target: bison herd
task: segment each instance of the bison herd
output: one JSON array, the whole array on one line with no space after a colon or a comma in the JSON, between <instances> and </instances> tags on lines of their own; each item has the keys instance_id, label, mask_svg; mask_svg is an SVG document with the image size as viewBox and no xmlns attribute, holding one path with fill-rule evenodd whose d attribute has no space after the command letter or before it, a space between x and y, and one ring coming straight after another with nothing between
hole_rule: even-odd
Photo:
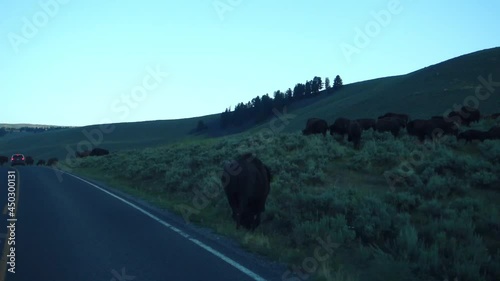
<instances>
[{"instance_id":1,"label":"bison herd","mask_svg":"<svg viewBox=\"0 0 500 281\"><path fill-rule=\"evenodd\" d=\"M359 149L360 145L362 132L371 129L378 132L390 132L394 137L398 137L401 131L405 129L408 134L417 138L422 142L427 138L434 139L443 135L453 135L459 140L470 142L474 140L500 139L500 126L494 126L487 131L482 131L471 129L459 133L459 127L463 125L468 126L482 118L479 110L468 107L462 107L459 111L455 111L443 116L434 116L429 119L420 119L410 120L409 115L397 113L387 113L375 119L366 118L358 119L348 119L340 116L329 127L326 120L318 118L307 119L306 128L301 131L303 135L321 134L325 137L328 131L333 136L338 135L344 138L346 134L348 141L353 143L355 149ZM260 224L260 214L265 211L265 203L269 193L272 176L270 169L260 160L251 154L247 153L239 156L235 159L225 163L221 180L237 229L241 226L252 231ZM500 117L500 112L483 118L484 119L495 119Z\"/></svg>"},{"instance_id":2,"label":"bison herd","mask_svg":"<svg viewBox=\"0 0 500 281\"><path fill-rule=\"evenodd\" d=\"M459 140L464 140L468 142L475 140L483 141L487 139L500 139L500 127L496 126L487 131L481 131L472 129L459 133L459 128L461 125L470 126L471 123L478 122L481 118L480 111L474 108L463 106L460 110L451 112L447 115L443 116L434 116L429 119L420 119L410 120L409 115L397 113L387 113L375 119L364 118L360 119L349 119L342 117L337 118L329 127L325 120L317 118L309 118L306 124L306 128L301 132L305 135L316 134L323 134L325 137L328 130L332 136L339 135L343 138L346 134L348 137L348 141L353 143L355 149L360 149L361 131L372 129L379 132L390 132L394 137L398 137L401 131L405 129L409 135L417 137L422 143L427 138L432 139L444 135L450 135L454 136ZM496 119L500 116L500 112L483 118L484 119Z\"/></svg>"},{"instance_id":3,"label":"bison herd","mask_svg":"<svg viewBox=\"0 0 500 281\"><path fill-rule=\"evenodd\" d=\"M50 166L56 163L57 162L57 158L50 158L46 164L46 161L42 159L41 159L35 164L38 166L46 166L44 165ZM31 166L29 165L33 165L35 161L31 156L27 156L25 159L26 165ZM0 166L8 162L9 160L10 159L6 156L0 156Z\"/></svg>"},{"instance_id":4,"label":"bison herd","mask_svg":"<svg viewBox=\"0 0 500 281\"><path fill-rule=\"evenodd\" d=\"M82 152L75 152L75 156L78 158L83 158L89 156L101 156L108 155L109 153L109 151L105 149L101 148L95 148L90 151L87 150Z\"/></svg>"}]
</instances>

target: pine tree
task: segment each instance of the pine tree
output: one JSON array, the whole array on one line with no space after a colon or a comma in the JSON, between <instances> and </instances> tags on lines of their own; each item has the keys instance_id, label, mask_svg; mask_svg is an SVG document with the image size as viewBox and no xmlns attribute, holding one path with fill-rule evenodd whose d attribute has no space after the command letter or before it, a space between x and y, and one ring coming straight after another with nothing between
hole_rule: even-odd
<instances>
[{"instance_id":1,"label":"pine tree","mask_svg":"<svg viewBox=\"0 0 500 281\"><path fill-rule=\"evenodd\" d=\"M339 75L337 75L334 80L334 83L333 88L336 90L340 89L341 87L342 89L343 84L342 80Z\"/></svg>"}]
</instances>

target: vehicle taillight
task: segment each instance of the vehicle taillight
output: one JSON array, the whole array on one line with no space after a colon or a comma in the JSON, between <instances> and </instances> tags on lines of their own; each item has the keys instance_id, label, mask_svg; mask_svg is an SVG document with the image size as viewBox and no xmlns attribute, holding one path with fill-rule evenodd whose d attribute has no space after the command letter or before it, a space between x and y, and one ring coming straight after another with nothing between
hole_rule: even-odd
<instances>
[{"instance_id":1,"label":"vehicle taillight","mask_svg":"<svg viewBox=\"0 0 500 281\"><path fill-rule=\"evenodd\" d=\"M22 159L24 162L25 159L23 155Z\"/></svg>"},{"instance_id":2,"label":"vehicle taillight","mask_svg":"<svg viewBox=\"0 0 500 281\"><path fill-rule=\"evenodd\" d=\"M12 156L11 161L14 161L14 157L13 158Z\"/></svg>"}]
</instances>

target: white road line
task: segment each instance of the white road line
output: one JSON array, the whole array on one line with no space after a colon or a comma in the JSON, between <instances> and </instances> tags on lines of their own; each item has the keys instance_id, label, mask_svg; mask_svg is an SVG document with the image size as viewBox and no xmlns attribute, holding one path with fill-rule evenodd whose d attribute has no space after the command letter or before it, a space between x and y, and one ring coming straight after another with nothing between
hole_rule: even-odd
<instances>
[{"instance_id":1,"label":"white road line","mask_svg":"<svg viewBox=\"0 0 500 281\"><path fill-rule=\"evenodd\" d=\"M186 233L179 229L164 221L156 216L136 205L96 185L88 181L70 173L64 171L64 173L82 181L113 197L125 203L131 207L139 211L163 225L168 228L179 234L185 238L221 259L232 266L250 277L256 281L266 281L266 280L254 272L209 246L198 240L192 237Z\"/></svg>"}]
</instances>

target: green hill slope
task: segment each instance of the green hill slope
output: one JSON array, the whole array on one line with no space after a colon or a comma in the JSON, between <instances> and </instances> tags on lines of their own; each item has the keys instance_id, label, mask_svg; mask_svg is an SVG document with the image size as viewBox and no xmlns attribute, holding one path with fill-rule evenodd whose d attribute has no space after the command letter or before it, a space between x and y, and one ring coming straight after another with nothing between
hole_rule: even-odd
<instances>
[{"instance_id":1,"label":"green hill slope","mask_svg":"<svg viewBox=\"0 0 500 281\"><path fill-rule=\"evenodd\" d=\"M405 75L375 79L346 85L340 90L331 95L322 94L314 100L301 101L289 107L289 113L295 116L282 131L290 132L302 129L307 119L311 117L325 118L329 123L339 116L351 118L375 117L389 111L408 113L411 118L423 118L435 115L439 115L452 108L454 104L462 104L475 95L475 88L481 84L477 77L482 76L487 80L491 74L491 81L500 81L500 47L497 47L468 54L433 65ZM166 144L192 138L203 138L228 135L238 131L221 131L218 127L219 113L207 116L174 120L165 120L114 124L115 128L113 132L103 135L102 142L98 145L112 151L147 147ZM36 158L58 157L62 158L84 141L89 141L82 130L91 131L99 127L96 125L21 136L13 138L8 137L0 139L0 154L5 155L21 152ZM479 109L486 114L500 111L500 95L499 90L487 99L479 102ZM210 127L207 131L199 135L192 135L192 131L201 119ZM252 131L269 126L268 121L263 124L250 129Z\"/></svg>"}]
</instances>

